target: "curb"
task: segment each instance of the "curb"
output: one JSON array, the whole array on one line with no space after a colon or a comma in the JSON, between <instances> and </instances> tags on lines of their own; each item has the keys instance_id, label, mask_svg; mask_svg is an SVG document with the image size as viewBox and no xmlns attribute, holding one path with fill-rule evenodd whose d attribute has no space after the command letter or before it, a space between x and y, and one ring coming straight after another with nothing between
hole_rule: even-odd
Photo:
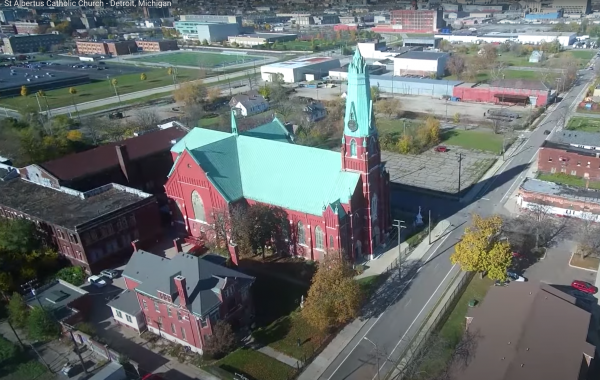
<instances>
[{"instance_id":1,"label":"curb","mask_svg":"<svg viewBox=\"0 0 600 380\"><path fill-rule=\"evenodd\" d=\"M577 266L572 265L571 263L572 259L575 254L575 252L572 252L568 265L573 268L581 270L583 270L594 273L598 273L598 270L594 270Z\"/></svg>"}]
</instances>

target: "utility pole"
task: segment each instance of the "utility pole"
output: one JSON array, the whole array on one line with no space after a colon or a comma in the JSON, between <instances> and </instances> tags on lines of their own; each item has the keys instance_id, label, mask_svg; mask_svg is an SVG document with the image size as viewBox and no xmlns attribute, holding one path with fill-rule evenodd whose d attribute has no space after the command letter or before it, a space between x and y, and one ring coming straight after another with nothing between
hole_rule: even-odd
<instances>
[{"instance_id":1,"label":"utility pole","mask_svg":"<svg viewBox=\"0 0 600 380\"><path fill-rule=\"evenodd\" d=\"M406 119L403 119L403 135L406 136Z\"/></svg>"},{"instance_id":2,"label":"utility pole","mask_svg":"<svg viewBox=\"0 0 600 380\"><path fill-rule=\"evenodd\" d=\"M371 340L365 336L362 338L367 341L373 345L375 350L375 354L377 363L377 379L380 380L380 374L379 357L379 353L377 345Z\"/></svg>"},{"instance_id":3,"label":"utility pole","mask_svg":"<svg viewBox=\"0 0 600 380\"><path fill-rule=\"evenodd\" d=\"M398 249L398 266L399 276L401 279L402 275L402 261L401 240L401 229L406 228L404 225L405 222L401 220L394 220L394 222L393 226L397 228L398 236L397 235Z\"/></svg>"},{"instance_id":4,"label":"utility pole","mask_svg":"<svg viewBox=\"0 0 600 380\"><path fill-rule=\"evenodd\" d=\"M461 153L459 153L458 158L458 163L459 167L458 174L458 194L460 200L461 184L461 174L462 164L463 154Z\"/></svg>"},{"instance_id":5,"label":"utility pole","mask_svg":"<svg viewBox=\"0 0 600 380\"><path fill-rule=\"evenodd\" d=\"M431 210L429 210L428 215L428 230L429 242L430 246L432 244L431 237Z\"/></svg>"}]
</instances>

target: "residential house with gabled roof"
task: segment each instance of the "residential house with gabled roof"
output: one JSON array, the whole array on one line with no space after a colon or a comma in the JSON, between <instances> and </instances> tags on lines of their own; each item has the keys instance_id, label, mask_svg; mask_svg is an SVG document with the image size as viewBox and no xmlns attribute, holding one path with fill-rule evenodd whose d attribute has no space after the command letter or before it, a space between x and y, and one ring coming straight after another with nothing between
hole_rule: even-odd
<instances>
[{"instance_id":1,"label":"residential house with gabled roof","mask_svg":"<svg viewBox=\"0 0 600 380\"><path fill-rule=\"evenodd\" d=\"M229 103L230 107L235 111L237 116L248 116L264 112L269 109L269 104L261 94L254 90L253 90L243 94L239 94L232 97Z\"/></svg>"},{"instance_id":2,"label":"residential house with gabled roof","mask_svg":"<svg viewBox=\"0 0 600 380\"><path fill-rule=\"evenodd\" d=\"M382 242L390 227L389 175L381 159L380 148L371 99L369 76L365 61L357 50L349 67L345 120L341 152L296 145L278 119L248 132L239 133L233 111L230 133L198 128L193 129L171 149L175 162L165 186L167 195L172 201L173 220L189 235L198 238L210 238L215 215L229 212L234 205L260 203L284 210L290 225L281 226L288 242L286 247L279 247L293 255L313 260L320 260L327 250L340 250L351 260L362 259L364 255L371 255ZM233 244L230 248L233 260L238 259Z\"/></svg>"},{"instance_id":3,"label":"residential house with gabled roof","mask_svg":"<svg viewBox=\"0 0 600 380\"><path fill-rule=\"evenodd\" d=\"M218 321L223 320L231 324L234 330L247 325L252 321L254 313L250 292L254 277L226 267L224 258L213 255L207 255L200 257L183 253L179 253L171 259L155 255L138 249L133 255L124 270L123 275L127 289L108 304L111 309L116 322L138 331L148 330L174 342L188 347L194 352L202 354L206 341L213 333L213 328Z\"/></svg>"}]
</instances>

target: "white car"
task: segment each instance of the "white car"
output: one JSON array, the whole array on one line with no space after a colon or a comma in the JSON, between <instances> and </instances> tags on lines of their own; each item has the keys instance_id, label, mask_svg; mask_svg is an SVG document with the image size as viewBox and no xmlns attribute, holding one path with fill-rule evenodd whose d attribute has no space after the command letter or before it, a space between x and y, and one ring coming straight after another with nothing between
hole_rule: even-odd
<instances>
[{"instance_id":1,"label":"white car","mask_svg":"<svg viewBox=\"0 0 600 380\"><path fill-rule=\"evenodd\" d=\"M106 281L105 281L102 277L98 276L93 275L95 276L91 276L88 278L88 282L99 288L103 287L107 285Z\"/></svg>"},{"instance_id":2,"label":"white car","mask_svg":"<svg viewBox=\"0 0 600 380\"><path fill-rule=\"evenodd\" d=\"M507 275L509 279L515 282L524 282L526 281L525 278L513 272L507 272Z\"/></svg>"}]
</instances>

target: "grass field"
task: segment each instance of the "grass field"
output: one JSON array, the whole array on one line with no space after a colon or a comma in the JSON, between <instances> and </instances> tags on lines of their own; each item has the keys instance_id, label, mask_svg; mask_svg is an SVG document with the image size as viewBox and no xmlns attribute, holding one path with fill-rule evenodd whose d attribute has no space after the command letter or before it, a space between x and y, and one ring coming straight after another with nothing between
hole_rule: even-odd
<instances>
[{"instance_id":1,"label":"grass field","mask_svg":"<svg viewBox=\"0 0 600 380\"><path fill-rule=\"evenodd\" d=\"M229 379L234 379L233 375L236 373L247 376L251 379L260 380L285 380L289 379L296 373L296 369L289 366L277 360L259 352L249 349L241 349L237 350L218 361L214 366L221 370L217 373L222 376L229 377ZM227 372L225 375L223 370Z\"/></svg>"},{"instance_id":2,"label":"grass field","mask_svg":"<svg viewBox=\"0 0 600 380\"><path fill-rule=\"evenodd\" d=\"M507 69L503 71L504 79L538 79L542 78L543 73L539 71L529 70L515 70ZM488 72L478 72L476 81L481 82L486 82L491 80L490 73ZM456 76L452 75L447 76L443 79L452 80L457 80Z\"/></svg>"},{"instance_id":3,"label":"grass field","mask_svg":"<svg viewBox=\"0 0 600 380\"><path fill-rule=\"evenodd\" d=\"M265 59L262 57L243 54L227 54L199 52L178 52L174 53L161 54L150 56L131 59L133 61L137 61L149 63L163 63L175 66L191 66L209 68L220 66L225 66L263 60Z\"/></svg>"},{"instance_id":4,"label":"grass field","mask_svg":"<svg viewBox=\"0 0 600 380\"><path fill-rule=\"evenodd\" d=\"M108 80L104 80L78 86L74 86L78 92L74 97L71 96L68 88L64 88L46 91L46 96L47 104L50 109L72 105L73 100L76 104L115 96L115 90ZM118 82L117 87L118 95L165 86L173 84L172 76L166 74L166 69L149 69L146 73L147 79L143 81L140 78L140 74L128 74L114 77ZM17 109L26 105L37 108L38 106L35 95L32 94L26 97L15 97L0 100L0 106L7 106L8 108ZM192 69L178 69L178 82L183 82L198 79L199 71ZM45 101L41 101L42 109L46 109Z\"/></svg>"},{"instance_id":5,"label":"grass field","mask_svg":"<svg viewBox=\"0 0 600 380\"><path fill-rule=\"evenodd\" d=\"M595 55L595 51L583 50L573 50L569 52L572 56L573 56L578 59L587 60L591 60L591 58Z\"/></svg>"},{"instance_id":6,"label":"grass field","mask_svg":"<svg viewBox=\"0 0 600 380\"><path fill-rule=\"evenodd\" d=\"M451 130L444 130L441 137L443 144L457 146L467 149L471 149L483 151L487 151L491 153L498 154L502 152L503 136L489 132L469 131L453 129Z\"/></svg>"},{"instance_id":7,"label":"grass field","mask_svg":"<svg viewBox=\"0 0 600 380\"><path fill-rule=\"evenodd\" d=\"M600 132L600 119L594 118L576 117L572 117L569 121L566 128L567 130L571 130L589 132Z\"/></svg>"},{"instance_id":8,"label":"grass field","mask_svg":"<svg viewBox=\"0 0 600 380\"><path fill-rule=\"evenodd\" d=\"M544 173L540 173L536 176L538 180L553 182L559 184L564 185L581 188L586 188L586 180L582 178L570 175L566 173L558 173L550 174ZM589 188L591 189L600 190L600 182L595 182L589 181Z\"/></svg>"}]
</instances>

